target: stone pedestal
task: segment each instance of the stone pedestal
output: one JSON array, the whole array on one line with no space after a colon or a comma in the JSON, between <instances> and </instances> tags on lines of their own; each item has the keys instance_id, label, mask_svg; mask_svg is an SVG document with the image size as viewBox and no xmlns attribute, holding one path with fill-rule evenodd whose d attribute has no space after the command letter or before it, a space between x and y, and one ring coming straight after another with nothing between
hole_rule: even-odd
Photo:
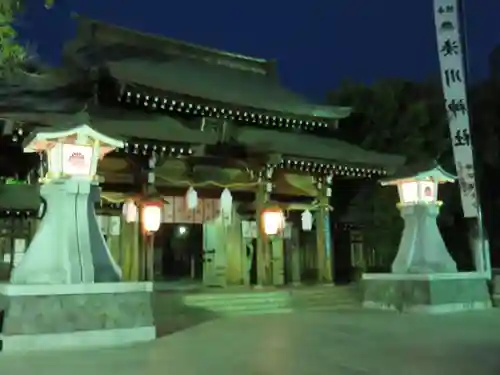
<instances>
[{"instance_id":1,"label":"stone pedestal","mask_svg":"<svg viewBox=\"0 0 500 375\"><path fill-rule=\"evenodd\" d=\"M396 274L403 274L407 273L416 274L450 273L457 272L456 264L448 252L437 225L436 219L439 213L440 206L439 203L424 203L420 204L406 205L400 207L401 215L404 220L405 224L397 255L392 265L392 272Z\"/></svg>"},{"instance_id":2,"label":"stone pedestal","mask_svg":"<svg viewBox=\"0 0 500 375\"><path fill-rule=\"evenodd\" d=\"M364 274L362 279L363 289L363 307L368 308L391 310L403 312L446 313L468 310L477 310L490 308L492 304L485 275L472 272L470 273L430 274Z\"/></svg>"},{"instance_id":3,"label":"stone pedestal","mask_svg":"<svg viewBox=\"0 0 500 375\"><path fill-rule=\"evenodd\" d=\"M152 283L99 283L97 284L48 285L16 285L8 284L0 285L0 317L1 347L4 352L43 350L83 347L104 347L153 340L156 336L151 305Z\"/></svg>"},{"instance_id":4,"label":"stone pedestal","mask_svg":"<svg viewBox=\"0 0 500 375\"><path fill-rule=\"evenodd\" d=\"M63 179L50 182L41 186L40 193L46 204L45 213L21 263L13 271L11 278L11 284L62 284L104 282L115 282L121 280L121 272L111 255L98 225L94 208L95 203L100 200L100 190L98 186L89 181L82 181L70 179Z\"/></svg>"}]
</instances>

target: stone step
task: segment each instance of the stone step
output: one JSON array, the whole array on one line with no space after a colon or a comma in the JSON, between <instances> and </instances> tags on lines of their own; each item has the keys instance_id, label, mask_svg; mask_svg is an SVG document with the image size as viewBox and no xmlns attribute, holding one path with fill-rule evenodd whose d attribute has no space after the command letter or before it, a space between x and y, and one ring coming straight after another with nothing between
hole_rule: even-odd
<instances>
[{"instance_id":1,"label":"stone step","mask_svg":"<svg viewBox=\"0 0 500 375\"><path fill-rule=\"evenodd\" d=\"M183 302L186 306L199 307L210 307L225 306L229 305L238 306L287 304L294 305L305 305L309 304L313 305L322 304L320 305L333 304L340 302L344 302L359 303L360 299L355 295L344 294L338 295L321 295L299 296L287 294L277 295L277 294L255 293L259 295L241 296L234 297L228 295L224 297L219 296L215 297L209 296L205 298L197 296L197 298L191 298L191 296L187 296L183 298Z\"/></svg>"},{"instance_id":2,"label":"stone step","mask_svg":"<svg viewBox=\"0 0 500 375\"><path fill-rule=\"evenodd\" d=\"M292 303L288 296L258 296L260 297L248 298L233 298L229 297L212 299L213 298L203 299L191 299L187 297L183 299L183 303L187 306L194 307L217 308L219 307L222 308L229 306L241 306L264 305L277 305L275 304L284 305Z\"/></svg>"},{"instance_id":3,"label":"stone step","mask_svg":"<svg viewBox=\"0 0 500 375\"><path fill-rule=\"evenodd\" d=\"M258 292L236 293L207 293L191 294L187 294L183 296L183 301L191 303L204 302L208 301L216 303L216 302L229 300L236 301L247 301L260 300L264 299L269 300L283 299L290 298L290 294L285 291L281 292Z\"/></svg>"},{"instance_id":4,"label":"stone step","mask_svg":"<svg viewBox=\"0 0 500 375\"><path fill-rule=\"evenodd\" d=\"M193 307L201 307L207 310L215 312L241 311L250 310L266 310L278 308L291 308L290 302L286 301L276 301L272 303L255 303L235 304L228 301L228 303L224 304L197 306L190 306Z\"/></svg>"},{"instance_id":5,"label":"stone step","mask_svg":"<svg viewBox=\"0 0 500 375\"><path fill-rule=\"evenodd\" d=\"M282 307L272 307L274 308L260 309L250 308L242 310L228 311L221 312L221 316L230 317L240 316L259 315L283 314L290 313L294 311L292 308Z\"/></svg>"},{"instance_id":6,"label":"stone step","mask_svg":"<svg viewBox=\"0 0 500 375\"><path fill-rule=\"evenodd\" d=\"M216 293L192 293L178 294L160 293L156 294L155 311L158 316L171 316L181 314L213 313L222 316L267 314L300 310L305 311L326 311L342 309L352 309L360 307L360 300L356 288L348 287L327 287L318 288L271 291L258 291L233 293L228 291L223 291Z\"/></svg>"}]
</instances>

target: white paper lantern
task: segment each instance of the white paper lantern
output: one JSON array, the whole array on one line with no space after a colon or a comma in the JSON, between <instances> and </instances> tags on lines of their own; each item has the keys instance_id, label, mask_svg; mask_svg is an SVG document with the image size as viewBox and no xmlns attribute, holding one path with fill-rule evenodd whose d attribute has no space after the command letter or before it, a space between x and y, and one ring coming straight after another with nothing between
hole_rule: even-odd
<instances>
[{"instance_id":1,"label":"white paper lantern","mask_svg":"<svg viewBox=\"0 0 500 375\"><path fill-rule=\"evenodd\" d=\"M302 228L304 231L308 231L312 230L313 219L313 215L312 214L308 209L301 214Z\"/></svg>"},{"instance_id":2,"label":"white paper lantern","mask_svg":"<svg viewBox=\"0 0 500 375\"><path fill-rule=\"evenodd\" d=\"M138 209L134 201L130 200L127 200L123 205L123 216L125 220L126 223L136 222L138 217Z\"/></svg>"},{"instance_id":3,"label":"white paper lantern","mask_svg":"<svg viewBox=\"0 0 500 375\"><path fill-rule=\"evenodd\" d=\"M154 233L160 228L162 220L162 212L163 206L159 204L151 203L143 205L142 210L142 218L143 222L142 223L144 231L148 233Z\"/></svg>"},{"instance_id":4,"label":"white paper lantern","mask_svg":"<svg viewBox=\"0 0 500 375\"><path fill-rule=\"evenodd\" d=\"M187 208L190 210L195 210L198 204L198 195L196 191L193 187L190 187L187 192L186 196L186 200Z\"/></svg>"},{"instance_id":5,"label":"white paper lantern","mask_svg":"<svg viewBox=\"0 0 500 375\"><path fill-rule=\"evenodd\" d=\"M225 188L222 193L220 199L220 207L221 211L231 211L232 209L232 196L230 192L227 188Z\"/></svg>"},{"instance_id":6,"label":"white paper lantern","mask_svg":"<svg viewBox=\"0 0 500 375\"><path fill-rule=\"evenodd\" d=\"M232 219L232 196L230 192L227 188L225 188L222 193L220 199L220 208L221 214L224 220L224 224L227 225L231 223Z\"/></svg>"}]
</instances>

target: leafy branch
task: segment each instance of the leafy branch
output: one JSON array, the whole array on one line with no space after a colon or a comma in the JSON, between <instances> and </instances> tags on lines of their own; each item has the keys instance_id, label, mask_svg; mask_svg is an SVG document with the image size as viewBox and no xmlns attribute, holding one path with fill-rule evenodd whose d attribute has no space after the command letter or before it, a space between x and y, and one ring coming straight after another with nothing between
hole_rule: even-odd
<instances>
[{"instance_id":1,"label":"leafy branch","mask_svg":"<svg viewBox=\"0 0 500 375\"><path fill-rule=\"evenodd\" d=\"M23 11L24 2L20 0L0 0L0 47L1 51L0 56L0 78L4 78L18 71L26 63L28 59L32 57L28 48L20 44L17 39L18 35L14 27L16 15ZM49 10L54 4L54 0L44 0L44 6Z\"/></svg>"}]
</instances>

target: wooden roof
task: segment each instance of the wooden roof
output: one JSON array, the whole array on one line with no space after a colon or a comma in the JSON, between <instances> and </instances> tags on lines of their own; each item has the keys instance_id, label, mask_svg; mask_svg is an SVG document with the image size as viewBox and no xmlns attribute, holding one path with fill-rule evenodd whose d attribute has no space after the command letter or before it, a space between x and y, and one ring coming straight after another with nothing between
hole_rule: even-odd
<instances>
[{"instance_id":1,"label":"wooden roof","mask_svg":"<svg viewBox=\"0 0 500 375\"><path fill-rule=\"evenodd\" d=\"M98 63L108 68L111 75L120 82L140 85L164 91L212 101L267 111L273 111L294 116L330 120L335 120L347 117L351 110L347 107L316 105L281 85L276 76L274 62L269 60L253 58L148 34L80 17L78 21L77 37L66 45L64 54L67 61L75 62L84 67Z\"/></svg>"},{"instance_id":2,"label":"wooden roof","mask_svg":"<svg viewBox=\"0 0 500 375\"><path fill-rule=\"evenodd\" d=\"M323 138L312 135L282 132L271 130L247 127L238 129L235 141L255 153L270 154L279 154L285 157L294 157L309 160L322 161L345 165L350 165L364 167L383 168L390 172L396 169L404 163L404 158L398 155L384 154L365 150L357 146L332 138ZM96 109L89 112L90 126L104 134L124 140L139 139L185 143L195 145L214 145L218 143L219 139L217 134L187 127L180 122L168 116L152 116L148 118L134 118L123 110L108 110ZM0 117L7 118L18 121L35 123L62 130L71 128L78 125L74 114L44 112L0 113Z\"/></svg>"}]
</instances>

